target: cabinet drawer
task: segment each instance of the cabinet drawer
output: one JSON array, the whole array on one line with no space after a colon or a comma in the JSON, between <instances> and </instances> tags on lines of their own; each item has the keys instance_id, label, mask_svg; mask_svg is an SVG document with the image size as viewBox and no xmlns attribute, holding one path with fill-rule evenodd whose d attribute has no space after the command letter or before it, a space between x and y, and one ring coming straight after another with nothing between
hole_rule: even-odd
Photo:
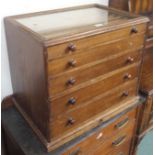
<instances>
[{"instance_id":1,"label":"cabinet drawer","mask_svg":"<svg viewBox=\"0 0 155 155\"><path fill-rule=\"evenodd\" d=\"M60 115L70 112L76 114L77 111L77 115L79 114L78 112L82 107L83 112L86 116L87 113L88 116L98 114L96 113L101 112L122 101L125 101L132 97L137 95L137 82L138 82L137 78L128 83L118 86L118 87L108 91L105 93L100 95L89 101L85 103L81 102L78 102L77 98L75 98L73 97L68 100L68 102L62 102L52 103L51 107L52 117L52 118L56 118ZM89 108L90 112L88 110ZM70 116L72 116L71 114ZM84 115L83 116L84 118Z\"/></svg>"},{"instance_id":2,"label":"cabinet drawer","mask_svg":"<svg viewBox=\"0 0 155 155\"><path fill-rule=\"evenodd\" d=\"M113 146L112 147L112 142L114 142L119 138L122 136L127 136L124 138L126 138L124 142L120 145L121 146L132 138L130 137L132 136L135 123L135 119L136 109L134 109L123 115L118 117L119 118L114 118L110 124L103 126L92 133L90 134L82 140L74 145L61 155L71 155L75 153L85 155L90 154L94 155L98 150L99 153L99 148L105 148L101 151L105 150L107 152L111 151ZM129 119L128 123L121 128L119 129L115 127L126 119L127 118Z\"/></svg>"},{"instance_id":3,"label":"cabinet drawer","mask_svg":"<svg viewBox=\"0 0 155 155\"><path fill-rule=\"evenodd\" d=\"M52 92L50 93L55 94L61 92L76 86L81 83L92 79L105 74L114 70L118 69L122 67L128 66L132 64L141 60L141 51L133 51L135 52L130 52L122 55L122 53L120 56L118 55L97 63L91 66L87 67L88 66L81 68L77 69L70 72L66 72L59 76L53 77L55 78L50 79L50 87L52 88L51 90Z\"/></svg>"},{"instance_id":4,"label":"cabinet drawer","mask_svg":"<svg viewBox=\"0 0 155 155\"><path fill-rule=\"evenodd\" d=\"M129 155L131 145L132 139L125 139L123 143L122 141L123 144L120 144L120 145L116 147L112 147L112 149L110 149L108 153L105 155ZM96 151L94 155L103 155L104 154L104 150L102 148L102 147Z\"/></svg>"},{"instance_id":5,"label":"cabinet drawer","mask_svg":"<svg viewBox=\"0 0 155 155\"><path fill-rule=\"evenodd\" d=\"M73 97L76 98L78 103L87 101L98 95L102 94L111 89L127 82L130 81L138 76L139 70L139 63L135 63L131 65L110 73L95 79L95 80L90 81L86 82L82 86L78 87L73 87L75 88L68 89L68 91L63 92L59 94L52 96L51 100L53 104L63 103L67 103L69 99ZM52 86L49 90L50 94L53 94L51 93L52 89ZM91 93L91 97L90 95Z\"/></svg>"},{"instance_id":6,"label":"cabinet drawer","mask_svg":"<svg viewBox=\"0 0 155 155\"><path fill-rule=\"evenodd\" d=\"M125 38L131 36L135 36L140 33L143 32L145 33L146 29L146 24L140 24L132 27L131 26L126 28L125 28L115 31L108 32L103 34L97 35L90 37L85 38L83 39L77 40L70 42L65 43L50 47L47 50L48 58L49 60L59 58L64 56L69 55L76 52L77 53L84 51L85 48L90 48L102 43L106 42L111 41L111 37L114 40L116 40L120 38Z\"/></svg>"},{"instance_id":7,"label":"cabinet drawer","mask_svg":"<svg viewBox=\"0 0 155 155\"><path fill-rule=\"evenodd\" d=\"M126 155L128 155L131 143L131 140L133 135L134 127L134 123L129 125L131 126L125 129L113 136L102 145L104 146L100 146L93 152L89 154L96 155L104 155L102 154L109 155L124 155L124 154L122 154L125 150L125 154ZM120 152L121 154L119 154Z\"/></svg>"},{"instance_id":8,"label":"cabinet drawer","mask_svg":"<svg viewBox=\"0 0 155 155\"><path fill-rule=\"evenodd\" d=\"M86 49L83 50L83 52L72 54L64 57L46 62L48 63L48 75L53 77L56 74L60 74L67 71L71 71L76 69L81 66L101 60L106 59L114 55L119 55L120 53L124 53L128 51L133 51L137 49L141 49L143 46L144 38L144 34L139 34L139 35L132 37L120 39L106 43L102 44L102 45Z\"/></svg>"},{"instance_id":9,"label":"cabinet drawer","mask_svg":"<svg viewBox=\"0 0 155 155\"><path fill-rule=\"evenodd\" d=\"M108 100L107 102L105 101L106 106L104 106L104 102L100 101L100 103L93 103L93 105L82 107L79 109L74 111L67 114L62 115L58 118L53 120L53 124L51 124L53 129L53 135L57 135L56 136L74 129L81 125L86 121L90 120L95 116L107 109L112 107L112 101L109 101L111 105L108 108ZM106 133L106 135L110 135L113 129L109 129ZM128 119L127 121L126 119L125 126L127 122L128 124ZM119 104L120 103L116 103L114 104ZM122 127L121 125L120 129ZM119 130L119 127L118 128Z\"/></svg>"}]
</instances>

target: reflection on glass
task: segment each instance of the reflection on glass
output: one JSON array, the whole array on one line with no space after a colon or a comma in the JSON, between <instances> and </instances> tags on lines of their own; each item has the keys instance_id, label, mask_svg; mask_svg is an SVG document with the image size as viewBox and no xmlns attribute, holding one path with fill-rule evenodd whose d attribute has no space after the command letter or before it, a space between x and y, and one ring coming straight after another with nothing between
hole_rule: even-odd
<instances>
[{"instance_id":1,"label":"reflection on glass","mask_svg":"<svg viewBox=\"0 0 155 155\"><path fill-rule=\"evenodd\" d=\"M33 31L39 34L48 39L48 38L52 38L62 36L69 34L76 33L84 32L88 30L92 30L109 24L111 22L117 19L117 20L121 18L121 16L117 14L112 13L100 8L94 7L90 8L86 8L75 10L60 12L35 16L22 18L17 19L16 21L32 30Z\"/></svg>"}]
</instances>

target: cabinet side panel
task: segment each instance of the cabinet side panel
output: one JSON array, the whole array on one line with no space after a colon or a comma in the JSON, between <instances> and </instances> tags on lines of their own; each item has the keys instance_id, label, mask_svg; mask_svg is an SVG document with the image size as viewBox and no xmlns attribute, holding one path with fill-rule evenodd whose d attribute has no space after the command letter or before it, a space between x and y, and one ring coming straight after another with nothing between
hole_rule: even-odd
<instances>
[{"instance_id":1,"label":"cabinet side panel","mask_svg":"<svg viewBox=\"0 0 155 155\"><path fill-rule=\"evenodd\" d=\"M10 65L12 85L13 87L14 96L17 102L20 107L32 120L46 138L48 139L49 137L48 127L49 111L47 99L46 76L43 46L34 38L26 31L15 25L7 19L5 21L6 36L7 38L8 52Z\"/></svg>"}]
</instances>

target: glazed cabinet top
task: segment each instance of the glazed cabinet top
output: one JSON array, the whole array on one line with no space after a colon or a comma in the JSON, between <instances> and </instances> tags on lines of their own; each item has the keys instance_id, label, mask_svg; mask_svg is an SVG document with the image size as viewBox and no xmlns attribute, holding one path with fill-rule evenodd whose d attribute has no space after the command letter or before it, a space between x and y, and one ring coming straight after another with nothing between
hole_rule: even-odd
<instances>
[{"instance_id":1,"label":"glazed cabinet top","mask_svg":"<svg viewBox=\"0 0 155 155\"><path fill-rule=\"evenodd\" d=\"M6 18L7 19L8 19L18 26L32 34L38 39L42 41L46 45L50 45L64 42L67 40L80 38L91 35L105 32L122 28L123 27L130 26L134 26L134 24L139 24L147 21L148 19L146 18L133 15L129 15L129 14L125 12L107 8L107 7L95 4L93 5L88 5L69 8L64 9L60 9L52 11L47 11L22 15L14 16Z\"/></svg>"}]
</instances>

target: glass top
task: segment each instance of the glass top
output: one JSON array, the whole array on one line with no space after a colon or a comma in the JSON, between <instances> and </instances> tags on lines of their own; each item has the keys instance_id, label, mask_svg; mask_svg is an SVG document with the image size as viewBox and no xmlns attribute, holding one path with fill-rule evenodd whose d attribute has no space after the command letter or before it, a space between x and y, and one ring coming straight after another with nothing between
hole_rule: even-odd
<instances>
[{"instance_id":1,"label":"glass top","mask_svg":"<svg viewBox=\"0 0 155 155\"><path fill-rule=\"evenodd\" d=\"M114 23L112 22L117 22L121 21L128 20L129 17L101 8L95 7L91 7L89 8L85 8L77 9L61 12L51 13L39 15L37 15L29 17L24 17L16 19L16 21L28 28L37 33L46 39L50 39L73 34L78 33L80 33L96 29L105 26L109 26L107 25Z\"/></svg>"}]
</instances>

